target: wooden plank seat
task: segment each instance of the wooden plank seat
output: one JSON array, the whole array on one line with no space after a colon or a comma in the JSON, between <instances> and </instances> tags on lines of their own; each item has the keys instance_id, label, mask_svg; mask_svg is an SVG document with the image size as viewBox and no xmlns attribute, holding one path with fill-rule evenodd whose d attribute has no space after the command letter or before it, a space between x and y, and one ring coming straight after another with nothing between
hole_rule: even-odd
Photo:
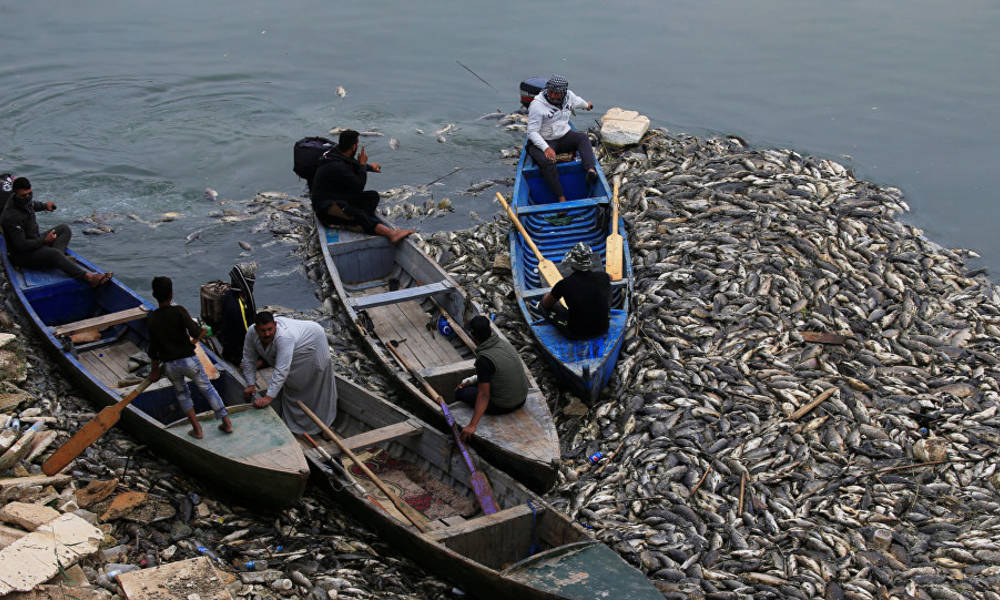
<instances>
[{"instance_id":1,"label":"wooden plank seat","mask_svg":"<svg viewBox=\"0 0 1000 600\"><path fill-rule=\"evenodd\" d=\"M417 421L411 420L401 422L371 430L349 437L343 440L346 446L353 451L358 449L365 448L381 443L411 436L420 435L423 431L423 425Z\"/></svg>"},{"instance_id":2,"label":"wooden plank seat","mask_svg":"<svg viewBox=\"0 0 1000 600\"><path fill-rule=\"evenodd\" d=\"M432 531L426 534L437 541L466 537L489 529L500 528L510 528L514 522L530 521L534 511L526 504L520 504L489 515L483 515L457 523L449 527ZM544 514L544 508L536 506L537 518Z\"/></svg>"},{"instance_id":3,"label":"wooden plank seat","mask_svg":"<svg viewBox=\"0 0 1000 600\"><path fill-rule=\"evenodd\" d=\"M421 376L429 381L441 377L458 373L464 373L473 370L475 361L474 359L463 360L463 361L440 365L433 366L418 370Z\"/></svg>"},{"instance_id":4,"label":"wooden plank seat","mask_svg":"<svg viewBox=\"0 0 1000 600\"><path fill-rule=\"evenodd\" d=\"M360 310L413 300L419 300L438 293L449 292L452 288L452 284L447 281L440 281L431 284L409 287L393 291L378 293L354 298L350 300L355 310Z\"/></svg>"},{"instance_id":5,"label":"wooden plank seat","mask_svg":"<svg viewBox=\"0 0 1000 600\"><path fill-rule=\"evenodd\" d=\"M605 196L587 198L576 200L571 200L564 202L557 202L518 207L516 210L518 215L522 215L555 212L563 212L571 209L584 208L609 204L609 199Z\"/></svg>"},{"instance_id":6,"label":"wooden plank seat","mask_svg":"<svg viewBox=\"0 0 1000 600\"><path fill-rule=\"evenodd\" d=\"M70 335L84 331L93 329L100 330L111 326L144 318L147 316L148 312L144 306L140 305L126 310L110 313L53 327L53 334L57 337L65 335Z\"/></svg>"}]
</instances>

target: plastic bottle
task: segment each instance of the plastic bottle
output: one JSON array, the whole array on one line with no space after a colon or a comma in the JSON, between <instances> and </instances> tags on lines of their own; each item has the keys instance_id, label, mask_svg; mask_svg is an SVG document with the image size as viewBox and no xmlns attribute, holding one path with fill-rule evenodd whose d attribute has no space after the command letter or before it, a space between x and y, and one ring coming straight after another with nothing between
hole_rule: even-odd
<instances>
[{"instance_id":1,"label":"plastic bottle","mask_svg":"<svg viewBox=\"0 0 1000 600\"><path fill-rule=\"evenodd\" d=\"M263 571L268 568L268 564L266 560L252 560L244 562L237 559L233 561L233 565L236 569L248 571Z\"/></svg>"},{"instance_id":2,"label":"plastic bottle","mask_svg":"<svg viewBox=\"0 0 1000 600\"><path fill-rule=\"evenodd\" d=\"M195 540L194 542L195 550L200 554L204 555L208 557L214 562L218 562L219 560L218 556L209 548L205 546L199 542Z\"/></svg>"},{"instance_id":3,"label":"plastic bottle","mask_svg":"<svg viewBox=\"0 0 1000 600\"><path fill-rule=\"evenodd\" d=\"M97 585L116 592L117 588L115 581L118 575L140 569L136 565L116 563L108 563L104 568L103 572L99 574L96 580Z\"/></svg>"}]
</instances>

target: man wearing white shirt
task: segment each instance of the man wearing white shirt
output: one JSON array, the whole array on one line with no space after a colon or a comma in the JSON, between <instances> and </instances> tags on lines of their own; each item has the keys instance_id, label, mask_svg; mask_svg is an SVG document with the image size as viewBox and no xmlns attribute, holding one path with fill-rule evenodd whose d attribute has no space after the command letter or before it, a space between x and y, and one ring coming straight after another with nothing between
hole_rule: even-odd
<instances>
[{"instance_id":1,"label":"man wearing white shirt","mask_svg":"<svg viewBox=\"0 0 1000 600\"><path fill-rule=\"evenodd\" d=\"M527 132L529 143L527 147L528 153L539 167L541 176L560 203L566 200L558 175L556 164L556 154L570 152L579 152L586 174L587 182L593 184L597 179L594 153L588 136L583 132L572 130L569 121L572 110L577 109L592 110L593 104L581 98L568 89L567 79L558 75L552 75L547 82L545 89L538 93L529 106Z\"/></svg>"}]
</instances>

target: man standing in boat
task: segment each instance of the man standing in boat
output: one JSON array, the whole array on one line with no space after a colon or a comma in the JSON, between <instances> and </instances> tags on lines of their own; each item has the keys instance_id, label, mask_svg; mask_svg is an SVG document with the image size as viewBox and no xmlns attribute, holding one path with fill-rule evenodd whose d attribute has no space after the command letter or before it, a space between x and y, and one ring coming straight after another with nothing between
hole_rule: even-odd
<instances>
[{"instance_id":1,"label":"man standing in boat","mask_svg":"<svg viewBox=\"0 0 1000 600\"><path fill-rule=\"evenodd\" d=\"M541 306L548 314L549 321L559 329L568 339L577 340L590 339L607 333L610 319L609 307L610 303L610 276L603 270L594 270L593 253L589 245L580 241L566 255L564 260L573 270L572 274L556 283L549 292L544 295L541 301ZM566 306L561 305L558 300L565 300Z\"/></svg>"},{"instance_id":2,"label":"man standing in boat","mask_svg":"<svg viewBox=\"0 0 1000 600\"><path fill-rule=\"evenodd\" d=\"M65 254L72 235L69 225L61 224L41 235L35 213L40 210L51 211L56 210L55 203L34 201L31 185L26 177L18 177L11 182L12 194L3 212L2 223L3 234L11 260L15 266L37 270L60 269L67 275L94 287L107 283L113 277L112 273L99 274L88 272Z\"/></svg>"},{"instance_id":3,"label":"man standing in boat","mask_svg":"<svg viewBox=\"0 0 1000 600\"><path fill-rule=\"evenodd\" d=\"M245 339L241 367L245 380L250 384L245 389L245 395L258 409L273 405L293 434L318 434L321 428L297 405L300 400L326 424L332 423L336 415L337 395L335 376L326 335L321 325L314 322L274 316L271 312L262 311L256 314L254 327L248 329ZM263 396L257 397L256 377L258 360L273 366L273 373Z\"/></svg>"},{"instance_id":4,"label":"man standing in boat","mask_svg":"<svg viewBox=\"0 0 1000 600\"><path fill-rule=\"evenodd\" d=\"M581 98L568 89L567 79L559 75L552 75L546 83L545 89L538 93L529 105L527 131L528 142L527 151L538 166L542 177L550 190L559 202L565 202L566 198L558 176L556 161L557 154L571 152L579 152L586 175L587 182L591 185L597 181L596 161L589 138L584 132L572 130L569 121L573 109L592 110L593 104Z\"/></svg>"},{"instance_id":5,"label":"man standing in boat","mask_svg":"<svg viewBox=\"0 0 1000 600\"><path fill-rule=\"evenodd\" d=\"M523 365L516 350L509 341L499 336L493 331L490 320L484 316L479 315L470 320L468 327L470 335L476 343L475 375L462 381L456 389L455 400L474 406L473 415L469 424L462 429L461 435L462 441L467 441L475 432L478 424L484 414L498 415L511 412L521 407L526 400L529 386Z\"/></svg>"},{"instance_id":6,"label":"man standing in boat","mask_svg":"<svg viewBox=\"0 0 1000 600\"><path fill-rule=\"evenodd\" d=\"M310 187L311 202L314 210L324 224L358 230L371 235L381 235L395 244L415 231L411 229L403 230L390 228L380 221L375 212L380 199L378 192L373 190L364 190L368 172L381 173L381 168L378 163L370 162L363 145L357 158L359 133L353 130L346 130L340 133L337 147L328 151L326 161L317 168Z\"/></svg>"}]
</instances>

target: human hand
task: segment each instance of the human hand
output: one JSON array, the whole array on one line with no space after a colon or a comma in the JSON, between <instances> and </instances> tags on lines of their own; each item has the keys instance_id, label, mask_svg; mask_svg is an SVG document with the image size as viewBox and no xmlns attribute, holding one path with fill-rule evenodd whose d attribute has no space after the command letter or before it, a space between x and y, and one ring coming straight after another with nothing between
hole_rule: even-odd
<instances>
[{"instance_id":1,"label":"human hand","mask_svg":"<svg viewBox=\"0 0 1000 600\"><path fill-rule=\"evenodd\" d=\"M550 147L544 151L545 158L549 160L554 162L556 159L556 152Z\"/></svg>"},{"instance_id":2,"label":"human hand","mask_svg":"<svg viewBox=\"0 0 1000 600\"><path fill-rule=\"evenodd\" d=\"M52 202L50 201L45 203L45 208L46 210L51 212L56 210L56 205Z\"/></svg>"},{"instance_id":3,"label":"human hand","mask_svg":"<svg viewBox=\"0 0 1000 600\"><path fill-rule=\"evenodd\" d=\"M476 426L468 425L462 429L460 436L461 442L468 442L469 438L476 432Z\"/></svg>"},{"instance_id":4,"label":"human hand","mask_svg":"<svg viewBox=\"0 0 1000 600\"><path fill-rule=\"evenodd\" d=\"M56 240L56 234L54 230L49 230L46 234L44 239L44 243L50 245Z\"/></svg>"},{"instance_id":5,"label":"human hand","mask_svg":"<svg viewBox=\"0 0 1000 600\"><path fill-rule=\"evenodd\" d=\"M373 172L379 173L381 172L381 168L380 164L373 162L370 165Z\"/></svg>"},{"instance_id":6,"label":"human hand","mask_svg":"<svg viewBox=\"0 0 1000 600\"><path fill-rule=\"evenodd\" d=\"M360 163L360 164L364 165L367 163L368 157L364 146L361 146L358 159Z\"/></svg>"},{"instance_id":7,"label":"human hand","mask_svg":"<svg viewBox=\"0 0 1000 600\"><path fill-rule=\"evenodd\" d=\"M261 409L266 407L273 401L272 397L266 395L261 397L254 400L253 403L255 407Z\"/></svg>"},{"instance_id":8,"label":"human hand","mask_svg":"<svg viewBox=\"0 0 1000 600\"><path fill-rule=\"evenodd\" d=\"M244 392L245 400L248 402L252 400L257 391L256 385L250 385L245 387Z\"/></svg>"}]
</instances>

